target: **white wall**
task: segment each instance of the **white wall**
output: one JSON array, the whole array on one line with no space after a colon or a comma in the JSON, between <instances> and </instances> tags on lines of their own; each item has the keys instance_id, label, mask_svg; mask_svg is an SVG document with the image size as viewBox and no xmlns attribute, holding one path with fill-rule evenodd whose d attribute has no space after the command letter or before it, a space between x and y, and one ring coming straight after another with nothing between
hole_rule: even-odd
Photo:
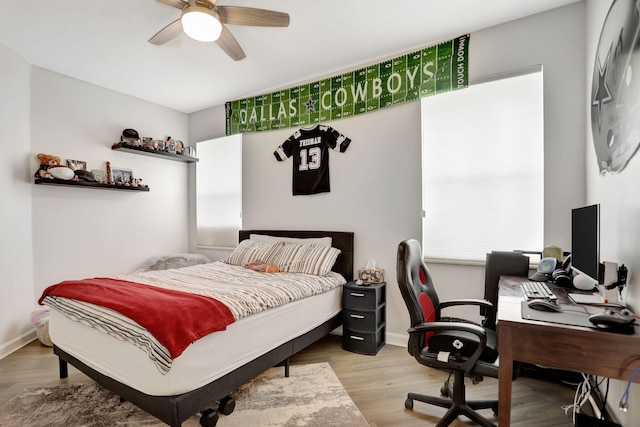
<instances>
[{"instance_id":1,"label":"white wall","mask_svg":"<svg viewBox=\"0 0 640 427\"><path fill-rule=\"evenodd\" d=\"M328 123L353 140L346 153L331 153L331 193L311 196L291 196L291 160L278 164L271 152L296 129L244 134L243 161L243 215L245 228L334 229L355 231L355 267L363 266L370 257L386 270L388 286L387 320L387 341L405 345L409 320L395 280L396 249L399 242L407 238L421 238L420 102L414 102L376 112ZM584 3L577 4L470 34L470 79L540 64L544 66L545 88L545 243L568 248L570 243L570 208L584 203L584 138L585 120L583 112L584 94ZM484 267L432 264L431 269L442 299L483 296ZM224 135L224 108L217 107L190 115L190 133L195 141ZM309 79L321 76L300 76Z\"/></svg>"},{"instance_id":2,"label":"white wall","mask_svg":"<svg viewBox=\"0 0 640 427\"><path fill-rule=\"evenodd\" d=\"M2 69L2 77L0 83L0 132L4 137L2 153L0 157L0 191L2 197L2 208L0 208L0 359L33 339L32 328L28 318L33 306L34 295L32 274L33 268L32 256L31 199L31 185L28 180L30 127L29 128L30 86L30 66L6 47L0 43L0 62Z\"/></svg>"},{"instance_id":3,"label":"white wall","mask_svg":"<svg viewBox=\"0 0 640 427\"><path fill-rule=\"evenodd\" d=\"M0 45L3 78L0 83L3 102L0 108L0 128L6 140L0 160L0 185L3 201L0 226L2 230L0 266L0 358L34 338L29 316L44 287L62 280L130 272L150 256L189 251L188 183L190 164L114 151L110 149L125 128L136 128L142 135L162 138L166 135L188 142L188 115L181 113L29 65L4 46ZM33 185L33 175L38 167L37 153L53 154L60 157L86 161L89 169L104 169L106 160L116 167L129 168L150 187L150 192L140 192Z\"/></svg>"},{"instance_id":4,"label":"white wall","mask_svg":"<svg viewBox=\"0 0 640 427\"><path fill-rule=\"evenodd\" d=\"M590 113L590 105L586 102L583 107L583 114L588 118L585 127L587 198L587 203L599 203L601 207L601 260L625 264L629 270L628 284L623 294L626 302L636 313L640 312L640 226L638 219L640 212L640 199L637 188L640 177L640 156L636 153L622 172L614 174L599 175L591 130ZM586 53L585 70L587 75L584 90L588 97L591 93L591 85L598 41L607 13L613 1L588 0L586 12ZM613 411L624 426L640 426L640 385L634 384L629 391L629 412ZM609 393L612 408L617 408L617 404L626 386L626 382L613 381ZM637 360L640 355L638 347L632 355L636 360L633 366L638 366Z\"/></svg>"},{"instance_id":5,"label":"white wall","mask_svg":"<svg viewBox=\"0 0 640 427\"><path fill-rule=\"evenodd\" d=\"M105 162L110 161L112 167L129 168L150 187L150 192L123 191L43 186L33 186L34 282L36 295L49 285L61 280L129 272L151 255L188 251L188 164L179 162L111 150L112 143L117 142L123 129L134 128L143 136L162 138L168 135L188 142L188 119L187 115L35 67L32 72L31 147L33 172L37 169L36 153L54 154L60 157L87 161L87 169L105 169Z\"/></svg>"}]
</instances>

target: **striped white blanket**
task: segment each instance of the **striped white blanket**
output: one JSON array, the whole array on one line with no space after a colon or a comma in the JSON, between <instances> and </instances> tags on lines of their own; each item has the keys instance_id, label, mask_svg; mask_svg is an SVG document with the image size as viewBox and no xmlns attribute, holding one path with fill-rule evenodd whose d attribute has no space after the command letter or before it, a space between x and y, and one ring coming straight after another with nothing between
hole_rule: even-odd
<instances>
[{"instance_id":1,"label":"striped white blanket","mask_svg":"<svg viewBox=\"0 0 640 427\"><path fill-rule=\"evenodd\" d=\"M332 272L327 276L317 276L294 273L264 273L219 262L214 262L175 269L135 273L114 277L117 279L202 295L214 298L223 303L229 308L236 320L272 308L297 300L326 292L345 283L345 279L339 274ZM110 309L71 299L47 296L43 303L61 312L73 320L78 321L117 338L131 343L148 353L150 358L164 375L170 370L172 362L167 349L163 346L145 329L131 320Z\"/></svg>"}]
</instances>

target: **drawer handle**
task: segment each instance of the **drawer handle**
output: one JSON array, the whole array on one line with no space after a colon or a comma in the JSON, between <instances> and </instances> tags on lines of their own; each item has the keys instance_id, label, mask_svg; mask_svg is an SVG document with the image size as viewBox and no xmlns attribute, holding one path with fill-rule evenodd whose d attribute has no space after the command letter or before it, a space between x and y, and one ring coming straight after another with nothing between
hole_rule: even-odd
<instances>
[{"instance_id":1,"label":"drawer handle","mask_svg":"<svg viewBox=\"0 0 640 427\"><path fill-rule=\"evenodd\" d=\"M363 293L357 293L351 292L350 295L356 297L363 297L366 295Z\"/></svg>"},{"instance_id":2,"label":"drawer handle","mask_svg":"<svg viewBox=\"0 0 640 427\"><path fill-rule=\"evenodd\" d=\"M356 340L364 341L365 339L365 338L357 336L355 336L351 335L350 338Z\"/></svg>"},{"instance_id":3,"label":"drawer handle","mask_svg":"<svg viewBox=\"0 0 640 427\"><path fill-rule=\"evenodd\" d=\"M359 319L363 319L366 317L363 315L351 314L350 317Z\"/></svg>"}]
</instances>

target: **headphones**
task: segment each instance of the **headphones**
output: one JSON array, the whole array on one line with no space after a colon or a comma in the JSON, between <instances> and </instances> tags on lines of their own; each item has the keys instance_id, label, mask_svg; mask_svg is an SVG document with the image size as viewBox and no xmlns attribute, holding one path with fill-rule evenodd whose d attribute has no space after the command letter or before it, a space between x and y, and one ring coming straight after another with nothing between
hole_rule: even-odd
<instances>
[{"instance_id":1,"label":"headphones","mask_svg":"<svg viewBox=\"0 0 640 427\"><path fill-rule=\"evenodd\" d=\"M572 287L572 276L570 270L570 256L561 263L558 259L551 257L541 259L538 265L537 272L530 277L531 280L538 281L551 281L558 286L567 287Z\"/></svg>"},{"instance_id":2,"label":"headphones","mask_svg":"<svg viewBox=\"0 0 640 427\"><path fill-rule=\"evenodd\" d=\"M569 287L573 284L572 280L572 276L570 272L571 262L571 255L569 255L562 264L560 268L555 269L552 273L551 277L554 283L560 286L565 287Z\"/></svg>"},{"instance_id":3,"label":"headphones","mask_svg":"<svg viewBox=\"0 0 640 427\"><path fill-rule=\"evenodd\" d=\"M570 287L572 284L572 280L571 276L569 272L563 268L558 268L552 272L551 278L555 284L564 287Z\"/></svg>"}]
</instances>

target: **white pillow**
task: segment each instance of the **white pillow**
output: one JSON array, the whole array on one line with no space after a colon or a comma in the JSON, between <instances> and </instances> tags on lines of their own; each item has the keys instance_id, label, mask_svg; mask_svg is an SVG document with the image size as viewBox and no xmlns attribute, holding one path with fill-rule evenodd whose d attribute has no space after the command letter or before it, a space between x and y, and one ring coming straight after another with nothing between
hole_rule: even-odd
<instances>
[{"instance_id":1,"label":"white pillow","mask_svg":"<svg viewBox=\"0 0 640 427\"><path fill-rule=\"evenodd\" d=\"M300 245L296 244L284 244L276 261L276 264L281 272L301 273L322 276L326 276L331 270L337 258L341 251L335 248L309 244Z\"/></svg>"},{"instance_id":2,"label":"white pillow","mask_svg":"<svg viewBox=\"0 0 640 427\"><path fill-rule=\"evenodd\" d=\"M244 266L251 261L261 261L267 264L276 264L275 260L276 260L284 243L280 242L271 243L267 242L257 242L250 239L245 239L240 243L228 258L223 261L232 265Z\"/></svg>"},{"instance_id":3,"label":"white pillow","mask_svg":"<svg viewBox=\"0 0 640 427\"><path fill-rule=\"evenodd\" d=\"M254 234L250 234L249 238L257 242L282 242L294 244L312 244L321 246L326 247L332 247L332 237L310 238L301 238L283 237L266 235Z\"/></svg>"}]
</instances>

